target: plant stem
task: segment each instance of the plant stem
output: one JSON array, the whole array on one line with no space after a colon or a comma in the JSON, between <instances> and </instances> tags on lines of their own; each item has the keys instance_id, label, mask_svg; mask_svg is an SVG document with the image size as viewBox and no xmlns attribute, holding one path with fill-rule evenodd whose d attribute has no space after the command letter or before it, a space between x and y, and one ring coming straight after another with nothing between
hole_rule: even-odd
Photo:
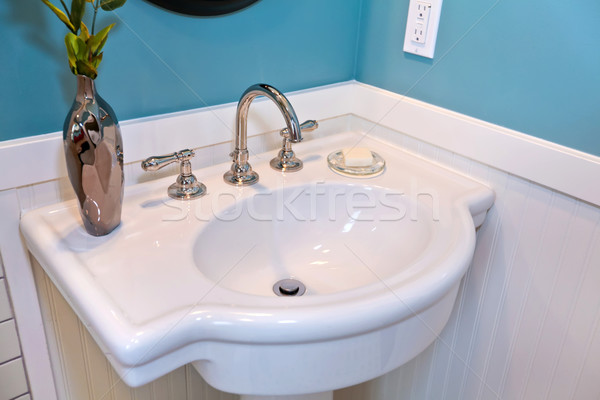
<instances>
[{"instance_id":1,"label":"plant stem","mask_svg":"<svg viewBox=\"0 0 600 400\"><path fill-rule=\"evenodd\" d=\"M69 19L70 20L71 18L70 13L68 8L64 2L65 1L61 0L60 1L63 7L66 12L67 16Z\"/></svg>"},{"instance_id":2,"label":"plant stem","mask_svg":"<svg viewBox=\"0 0 600 400\"><path fill-rule=\"evenodd\" d=\"M92 25L91 35L94 35L95 26L96 18L98 12L99 4L100 0L96 0L93 4L94 9L94 13Z\"/></svg>"}]
</instances>

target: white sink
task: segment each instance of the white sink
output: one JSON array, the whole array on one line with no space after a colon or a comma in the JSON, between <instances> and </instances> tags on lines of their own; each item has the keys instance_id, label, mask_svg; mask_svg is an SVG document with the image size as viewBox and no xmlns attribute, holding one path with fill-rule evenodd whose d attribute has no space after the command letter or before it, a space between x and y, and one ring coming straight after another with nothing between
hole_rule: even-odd
<instances>
[{"instance_id":1,"label":"white sink","mask_svg":"<svg viewBox=\"0 0 600 400\"><path fill-rule=\"evenodd\" d=\"M389 279L413 265L417 259L423 256L435 230L435 221L431 219L432 212L421 205L421 221L411 220L407 211L417 206L400 193L362 182L330 183L317 182L312 184L260 192L227 208L215 216L197 236L194 246L194 257L197 266L203 274L221 287L252 295L273 297L273 284L279 280L292 277L301 281L308 289L306 295L322 295L358 288Z\"/></svg>"},{"instance_id":2,"label":"white sink","mask_svg":"<svg viewBox=\"0 0 600 400\"><path fill-rule=\"evenodd\" d=\"M74 201L31 211L22 218L22 231L30 249L94 337L122 379L132 387L144 384L191 362L208 383L221 390L248 395L293 395L328 391L372 379L404 364L425 349L443 329L453 308L459 284L470 263L475 245L475 228L482 223L495 195L481 184L407 154L386 143L366 138L361 143L384 157L388 169L381 175L368 179L345 178L327 169L326 155L357 140L351 132L296 145L296 152L305 162L303 171L281 174L268 167L272 153L250 157L261 179L257 185L241 188L229 186L221 180L228 163L193 172L208 187L208 195L190 202L171 201L165 192L173 177L126 188L121 227L106 237L91 237L84 232ZM273 287L276 282L290 277L303 283L307 291L301 296L277 296Z\"/></svg>"}]
</instances>

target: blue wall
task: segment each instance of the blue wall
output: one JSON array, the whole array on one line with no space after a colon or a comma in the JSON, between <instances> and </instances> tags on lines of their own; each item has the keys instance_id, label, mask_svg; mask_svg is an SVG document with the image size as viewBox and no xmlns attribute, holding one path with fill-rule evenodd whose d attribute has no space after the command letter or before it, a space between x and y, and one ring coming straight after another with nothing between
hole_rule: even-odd
<instances>
[{"instance_id":1,"label":"blue wall","mask_svg":"<svg viewBox=\"0 0 600 400\"><path fill-rule=\"evenodd\" d=\"M600 155L600 2L596 0L563 1L553 0L446 0L443 5L434 61L403 53L404 32L407 18L408 0L365 0L362 9L362 20L356 77L360 81L383 88L596 155Z\"/></svg>"},{"instance_id":2,"label":"blue wall","mask_svg":"<svg viewBox=\"0 0 600 400\"><path fill-rule=\"evenodd\" d=\"M141 0L130 0L114 15L104 13L99 27L117 21L117 27L110 34L97 81L98 92L113 106L121 120L237 101L242 92L252 83L267 82L285 92L353 79L360 0L262 0L249 8L225 17L201 18L184 16L167 12ZM75 81L68 68L64 46L65 26L38 0L1 0L0 5L0 89L0 140L4 140L59 131L74 96Z\"/></svg>"},{"instance_id":3,"label":"blue wall","mask_svg":"<svg viewBox=\"0 0 600 400\"><path fill-rule=\"evenodd\" d=\"M596 155L600 155L600 2L596 0L563 1L553 0L446 0L443 7L435 60L429 60L402 52L408 0L262 0L250 8L226 17L196 18L168 13L140 0L131 0L115 15L104 15L101 25L116 21L119 27L111 33L98 80L99 93L114 106L121 120L236 101L248 84L265 81L287 91L354 79L380 87ZM74 80L68 70L63 42L65 29L38 0L0 1L0 89L0 141L60 130L74 93Z\"/></svg>"}]
</instances>

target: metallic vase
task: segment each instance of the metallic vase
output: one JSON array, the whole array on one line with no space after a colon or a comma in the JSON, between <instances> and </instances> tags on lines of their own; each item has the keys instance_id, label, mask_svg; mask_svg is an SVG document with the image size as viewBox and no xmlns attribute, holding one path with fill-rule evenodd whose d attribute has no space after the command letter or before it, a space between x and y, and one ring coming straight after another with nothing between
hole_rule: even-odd
<instances>
[{"instance_id":1,"label":"metallic vase","mask_svg":"<svg viewBox=\"0 0 600 400\"><path fill-rule=\"evenodd\" d=\"M72 107L65 120L63 128L63 141L68 174L78 200L80 213L86 230L90 235L99 236L108 234L120 224L124 182L123 165L123 147L121 133L115 113L109 105L96 93L94 80L86 76L77 75L77 91Z\"/></svg>"}]
</instances>

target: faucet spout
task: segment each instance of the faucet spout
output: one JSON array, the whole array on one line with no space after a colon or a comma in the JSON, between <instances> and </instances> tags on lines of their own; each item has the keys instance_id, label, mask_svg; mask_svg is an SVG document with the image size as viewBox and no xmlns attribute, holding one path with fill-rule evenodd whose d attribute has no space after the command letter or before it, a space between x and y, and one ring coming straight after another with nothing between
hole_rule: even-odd
<instances>
[{"instance_id":1,"label":"faucet spout","mask_svg":"<svg viewBox=\"0 0 600 400\"><path fill-rule=\"evenodd\" d=\"M238 103L236 115L236 123L235 148L231 155L233 163L230 170L224 174L224 181L233 185L249 185L258 182L258 174L253 171L248 161L247 138L247 125L248 113L251 103L256 97L263 96L268 98L274 102L282 114L287 126L286 138L291 142L296 143L302 140L301 128L294 110L291 104L285 96L277 89L267 84L256 84L249 87L242 95Z\"/></svg>"}]
</instances>

